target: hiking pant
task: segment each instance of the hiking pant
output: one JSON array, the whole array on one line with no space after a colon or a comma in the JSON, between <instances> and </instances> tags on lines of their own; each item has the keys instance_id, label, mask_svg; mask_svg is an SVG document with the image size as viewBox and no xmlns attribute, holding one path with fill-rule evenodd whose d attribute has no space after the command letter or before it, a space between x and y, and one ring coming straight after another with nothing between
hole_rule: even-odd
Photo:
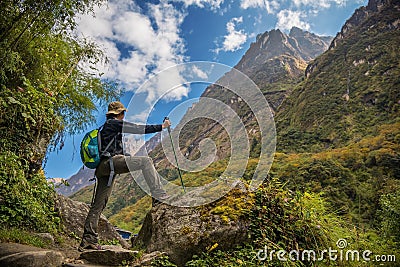
<instances>
[{"instance_id":1,"label":"hiking pant","mask_svg":"<svg viewBox=\"0 0 400 267\"><path fill-rule=\"evenodd\" d=\"M97 168L95 174L97 178L97 186L95 196L84 225L84 231L81 246L84 247L90 244L98 244L98 235L97 230L100 216L106 205L110 196L115 179L114 178L110 186L107 186L110 172L110 168L109 159L103 159ZM151 158L145 157L115 155L113 159L115 174L122 174L137 170L142 170L143 175L153 197L156 197L166 193L162 188L160 180L154 167Z\"/></svg>"}]
</instances>

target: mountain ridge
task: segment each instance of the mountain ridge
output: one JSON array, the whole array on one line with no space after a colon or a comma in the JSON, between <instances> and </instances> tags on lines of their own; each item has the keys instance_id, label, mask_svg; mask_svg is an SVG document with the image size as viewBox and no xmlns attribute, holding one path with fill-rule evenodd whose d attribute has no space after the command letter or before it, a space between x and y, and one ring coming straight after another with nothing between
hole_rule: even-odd
<instances>
[{"instance_id":1,"label":"mountain ridge","mask_svg":"<svg viewBox=\"0 0 400 267\"><path fill-rule=\"evenodd\" d=\"M293 28L288 35L282 32L278 29L269 31L258 35L255 42L251 44L249 48L234 68L248 76L259 88L267 100L274 113L277 110L282 102L291 91L296 83L303 77L307 65L307 61L311 59L312 55L321 54L329 47L331 37L321 37L298 28ZM196 159L200 154L198 147L202 139L209 137L214 140L223 140L222 142L218 141L217 156L217 160L225 158L230 152L228 141L229 139L221 126L214 121L207 119L195 119L184 126L180 134L179 142L183 153L190 159ZM217 81L216 84L211 85L206 88L201 97L217 99L232 107L246 123L245 126L249 133L250 140L258 137L258 129L249 107L236 95L229 90L217 85L225 83ZM161 169L171 165L166 161L160 145L151 154L157 166ZM196 113L196 105L183 117L189 116ZM229 72L219 79L229 79Z\"/></svg>"},{"instance_id":2,"label":"mountain ridge","mask_svg":"<svg viewBox=\"0 0 400 267\"><path fill-rule=\"evenodd\" d=\"M302 74L307 62L328 48L332 37L320 37L312 33L293 27L288 35L282 32L278 29L274 29L258 35L255 42L251 44L249 48L234 68L242 72L251 78L260 88L264 87L263 83L267 82L271 83L289 78L295 78ZM288 67L289 71L281 70L284 66ZM268 79L261 73L268 73ZM272 68L278 70L265 72ZM281 58L285 56L287 58Z\"/></svg>"},{"instance_id":3,"label":"mountain ridge","mask_svg":"<svg viewBox=\"0 0 400 267\"><path fill-rule=\"evenodd\" d=\"M398 59L396 49L397 45L400 41L399 27L400 5L397 1L370 1L367 7L359 8L344 25L333 41L327 52L315 59L308 65L304 82L285 101L276 117L277 129L282 134L277 148L286 151L305 151L312 146L316 149L322 149L338 147L354 141L367 134L372 134L376 125L393 122L399 114L399 102L400 98L397 78L400 74L398 70Z\"/></svg>"}]
</instances>

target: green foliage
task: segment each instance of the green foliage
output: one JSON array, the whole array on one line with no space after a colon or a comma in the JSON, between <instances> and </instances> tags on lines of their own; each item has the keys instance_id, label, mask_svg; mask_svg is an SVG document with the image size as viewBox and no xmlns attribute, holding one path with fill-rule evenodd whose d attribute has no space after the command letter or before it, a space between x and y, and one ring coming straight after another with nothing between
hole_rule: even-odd
<instances>
[{"instance_id":1,"label":"green foliage","mask_svg":"<svg viewBox=\"0 0 400 267\"><path fill-rule=\"evenodd\" d=\"M381 196L380 201L381 210L378 212L381 217L381 228L383 232L386 237L394 237L396 241L400 244L400 190L393 193L384 195Z\"/></svg>"},{"instance_id":2,"label":"green foliage","mask_svg":"<svg viewBox=\"0 0 400 267\"><path fill-rule=\"evenodd\" d=\"M0 92L0 137L1 151L10 151L32 164L37 164L36 171L40 167L40 163L44 156L49 141L57 132L61 132L63 128L61 118L55 112L53 108L56 101L55 97L49 95L42 90L38 90L29 83L30 82L25 79L24 88L16 91L4 88Z\"/></svg>"},{"instance_id":3,"label":"green foliage","mask_svg":"<svg viewBox=\"0 0 400 267\"><path fill-rule=\"evenodd\" d=\"M307 193L302 194L284 190L278 181L274 181L262 187L257 191L255 205L251 214L251 218L250 231L252 240L260 247L266 246L270 249L274 249L278 250L283 249L288 251L293 250L303 250L305 249L318 251L320 247L327 247L331 238L333 227L340 227L340 223L336 216L330 214L322 198L318 195Z\"/></svg>"},{"instance_id":4,"label":"green foliage","mask_svg":"<svg viewBox=\"0 0 400 267\"><path fill-rule=\"evenodd\" d=\"M46 146L51 138L62 130L72 133L85 129L85 125L92 121L96 101L103 100L108 101L119 94L114 85L100 80L95 64L103 60L102 52L92 43L75 38L71 31L75 26L75 16L78 12L82 13L89 12L93 6L104 2L100 0L85 1L67 0L52 0L47 2L27 1L1 1L1 7L4 12L0 21L1 36L0 47L1 54L0 69L0 86L2 102L14 101L8 97L15 99L18 107L24 107L23 111L15 114L16 123L22 124L27 121L40 135L26 136L35 141L48 133ZM9 112L4 112L4 104L2 110L3 118L0 122L3 129L6 124ZM7 136L13 136L13 130L2 129ZM36 116L38 110L42 110L42 118L39 122Z\"/></svg>"},{"instance_id":5,"label":"green foliage","mask_svg":"<svg viewBox=\"0 0 400 267\"><path fill-rule=\"evenodd\" d=\"M187 262L185 266L192 267L198 267L221 266L245 266L252 267L261 266L260 262L256 259L256 250L251 245L247 245L243 247L238 247L234 250L226 251L216 250L211 252L211 251L206 252L199 256L195 255L191 261Z\"/></svg>"},{"instance_id":6,"label":"green foliage","mask_svg":"<svg viewBox=\"0 0 400 267\"><path fill-rule=\"evenodd\" d=\"M54 190L47 185L41 168L47 149L55 149L58 143L62 147L63 133L75 133L83 130L93 118L93 113L96 109L95 104L114 99L119 93L114 84L99 79L101 75L94 65L105 60L100 50L92 43L78 39L73 34L76 14L90 12L94 5L103 4L103 0L83 0L16 1L6 0L0 2L2 13L0 20L0 170L1 209L0 222L10 226L28 227L32 229L54 231L57 227L57 220L54 216L52 198Z\"/></svg>"},{"instance_id":7,"label":"green foliage","mask_svg":"<svg viewBox=\"0 0 400 267\"><path fill-rule=\"evenodd\" d=\"M218 250L218 247L213 247L190 260L185 266L314 266L317 262L319 266L359 266L360 261L330 261L326 254L324 260L312 261L312 260L280 261L276 255L271 259L267 256L266 260L259 260L256 253L267 248L267 252L283 250L287 252L294 250L300 253L306 250L315 252L318 259L323 250L338 249L336 242L340 239L346 239L349 250L357 250L361 251L370 250L376 255L394 255L398 257L399 251L396 244L390 239L385 239L378 235L375 231L358 229L349 225L347 221L334 212L330 206L321 195L313 193L303 193L289 190L277 180L273 179L262 186L255 194L255 201L249 214L250 224L249 230L250 238L248 243L234 249L226 251ZM362 262L366 266L374 266L375 262ZM288 253L284 256L288 259ZM348 250L344 249L344 254Z\"/></svg>"},{"instance_id":8,"label":"green foliage","mask_svg":"<svg viewBox=\"0 0 400 267\"><path fill-rule=\"evenodd\" d=\"M39 172L28 174L28 167L26 163L20 161L20 158L10 152L2 152L0 156L0 223L4 226L20 227L30 229L36 229L40 231L46 231L53 232L57 230L60 220L57 216L54 210L54 189L49 186L43 174Z\"/></svg>"},{"instance_id":9,"label":"green foliage","mask_svg":"<svg viewBox=\"0 0 400 267\"><path fill-rule=\"evenodd\" d=\"M151 262L151 266L154 267L175 267L178 265L176 265L171 262L170 261L168 256L167 255L163 255L158 257Z\"/></svg>"},{"instance_id":10,"label":"green foliage","mask_svg":"<svg viewBox=\"0 0 400 267\"><path fill-rule=\"evenodd\" d=\"M343 147L313 154L309 153L287 154L277 153L269 175L287 183L292 190L323 192L323 196L334 206L339 214L344 215L353 223L377 227L380 223L376 213L379 208L379 199L381 195L395 192L400 186L398 179L400 172L398 161L400 157L399 153L400 149L399 143L396 137L400 132L400 124L381 125L374 135L360 139L358 143Z\"/></svg>"},{"instance_id":11,"label":"green foliage","mask_svg":"<svg viewBox=\"0 0 400 267\"><path fill-rule=\"evenodd\" d=\"M332 227L339 228L341 222L336 216L328 212L326 205L322 198L317 195L307 193L303 194L285 190L278 180L273 180L263 185L254 195L254 203L246 206L252 208L246 213L250 220L249 232L251 241L244 246L228 251L220 251L218 250L205 252L203 255L194 257L192 261L188 262L186 266L260 266L264 264L257 257L257 251L267 246L270 249L278 250L283 249L289 251L293 249L301 250L306 249L314 249L317 251L322 247L327 247L334 238L332 231ZM273 261L268 261L266 266L289 266L302 265L302 262L280 262L275 260Z\"/></svg>"},{"instance_id":12,"label":"green foliage","mask_svg":"<svg viewBox=\"0 0 400 267\"><path fill-rule=\"evenodd\" d=\"M102 245L112 245L114 246L121 245L118 239L114 239L110 240L99 240L99 244Z\"/></svg>"},{"instance_id":13,"label":"green foliage","mask_svg":"<svg viewBox=\"0 0 400 267\"><path fill-rule=\"evenodd\" d=\"M182 176L185 186L192 187L202 186L211 182L219 178L225 169L228 163L228 161L224 160L219 160L221 161L216 161L211 164L208 167L201 171L197 172L192 172L184 173ZM180 185L180 181L181 180L177 179L173 182L178 185Z\"/></svg>"},{"instance_id":14,"label":"green foliage","mask_svg":"<svg viewBox=\"0 0 400 267\"><path fill-rule=\"evenodd\" d=\"M149 196L145 196L139 200L139 201L132 205L127 206L109 218L110 222L114 225L119 225L117 226L121 228L132 232L133 233L138 233L143 223L146 214L150 211L151 207L151 199Z\"/></svg>"},{"instance_id":15,"label":"green foliage","mask_svg":"<svg viewBox=\"0 0 400 267\"><path fill-rule=\"evenodd\" d=\"M47 247L50 245L48 241L43 239L37 235L28 231L15 227L11 227L13 228L0 228L0 241L3 242L11 242L29 245L42 248Z\"/></svg>"}]
</instances>

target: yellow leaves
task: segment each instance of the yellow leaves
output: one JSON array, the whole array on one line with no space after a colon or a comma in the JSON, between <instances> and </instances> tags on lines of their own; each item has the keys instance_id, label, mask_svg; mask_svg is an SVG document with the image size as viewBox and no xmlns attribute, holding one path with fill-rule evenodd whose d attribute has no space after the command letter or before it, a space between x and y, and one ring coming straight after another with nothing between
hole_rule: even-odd
<instances>
[{"instance_id":1,"label":"yellow leaves","mask_svg":"<svg viewBox=\"0 0 400 267\"><path fill-rule=\"evenodd\" d=\"M341 164L350 164L353 166L362 163L367 156L372 154L378 158L385 155L395 156L400 150L400 145L397 140L400 139L400 123L394 123L394 124L379 126L379 130L375 136L366 136L358 142L344 147L334 149L313 154L305 153L290 154L276 153L272 170L274 171L281 172L281 175L285 177L290 177L295 174L293 168L297 169L310 162L310 160L322 161L331 160L337 161Z\"/></svg>"},{"instance_id":2,"label":"yellow leaves","mask_svg":"<svg viewBox=\"0 0 400 267\"><path fill-rule=\"evenodd\" d=\"M193 230L193 229L188 226L187 227L186 225L182 227L180 231L182 235L186 235L194 231Z\"/></svg>"},{"instance_id":3,"label":"yellow leaves","mask_svg":"<svg viewBox=\"0 0 400 267\"><path fill-rule=\"evenodd\" d=\"M220 217L223 223L228 224L230 220L228 216L224 215L221 215Z\"/></svg>"},{"instance_id":4,"label":"yellow leaves","mask_svg":"<svg viewBox=\"0 0 400 267\"><path fill-rule=\"evenodd\" d=\"M219 244L217 243L213 244L213 245L206 248L208 253L209 252L210 252L217 248Z\"/></svg>"}]
</instances>

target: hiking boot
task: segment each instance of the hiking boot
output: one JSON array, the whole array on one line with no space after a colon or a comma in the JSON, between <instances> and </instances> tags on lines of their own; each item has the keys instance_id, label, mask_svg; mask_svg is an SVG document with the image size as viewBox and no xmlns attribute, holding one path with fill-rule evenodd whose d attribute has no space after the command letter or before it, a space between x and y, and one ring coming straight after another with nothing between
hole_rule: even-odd
<instances>
[{"instance_id":1,"label":"hiking boot","mask_svg":"<svg viewBox=\"0 0 400 267\"><path fill-rule=\"evenodd\" d=\"M162 203L162 200L165 200L169 198L170 196L166 194L162 194L164 195L161 195L157 197L152 197L152 205L153 207L157 206L157 205Z\"/></svg>"},{"instance_id":2,"label":"hiking boot","mask_svg":"<svg viewBox=\"0 0 400 267\"><path fill-rule=\"evenodd\" d=\"M154 198L158 200L164 200L169 198L170 197L166 192L165 190L159 189L157 190L151 191L152 198Z\"/></svg>"},{"instance_id":3,"label":"hiking boot","mask_svg":"<svg viewBox=\"0 0 400 267\"><path fill-rule=\"evenodd\" d=\"M158 196L157 195L157 199L161 200L165 200L169 198L170 196L166 193L164 193L162 194Z\"/></svg>"},{"instance_id":4,"label":"hiking boot","mask_svg":"<svg viewBox=\"0 0 400 267\"><path fill-rule=\"evenodd\" d=\"M78 251L81 252L87 251L90 250L103 250L103 248L98 244L91 244L83 245L82 247L82 243L78 248Z\"/></svg>"}]
</instances>

